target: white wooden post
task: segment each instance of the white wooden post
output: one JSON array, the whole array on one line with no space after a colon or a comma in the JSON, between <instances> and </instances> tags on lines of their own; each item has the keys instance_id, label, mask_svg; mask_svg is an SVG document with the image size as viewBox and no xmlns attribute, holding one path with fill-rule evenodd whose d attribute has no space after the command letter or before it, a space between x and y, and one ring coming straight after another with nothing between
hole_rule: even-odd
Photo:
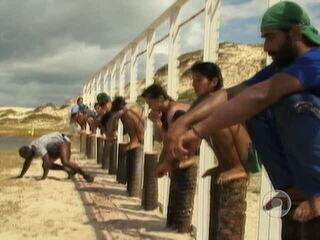
<instances>
[{"instance_id":1,"label":"white wooden post","mask_svg":"<svg viewBox=\"0 0 320 240\"><path fill-rule=\"evenodd\" d=\"M110 96L111 90L111 78L112 72L111 67L109 67L106 74L106 84L105 89L107 94Z\"/></svg>"},{"instance_id":2,"label":"white wooden post","mask_svg":"<svg viewBox=\"0 0 320 240\"><path fill-rule=\"evenodd\" d=\"M87 105L89 104L90 94L90 82L87 82L86 87L86 98L84 103Z\"/></svg>"},{"instance_id":3,"label":"white wooden post","mask_svg":"<svg viewBox=\"0 0 320 240\"><path fill-rule=\"evenodd\" d=\"M100 93L103 88L103 83L102 74L100 71L98 78L96 86L96 95ZM95 100L96 102L96 99Z\"/></svg>"},{"instance_id":4,"label":"white wooden post","mask_svg":"<svg viewBox=\"0 0 320 240\"><path fill-rule=\"evenodd\" d=\"M120 64L119 75L119 96L125 97L124 96L124 92L125 72L124 74L126 59L127 59L127 55L124 55L124 56ZM121 143L123 143L123 125L121 121L119 121L118 126L118 136L117 141L118 139L118 144Z\"/></svg>"},{"instance_id":5,"label":"white wooden post","mask_svg":"<svg viewBox=\"0 0 320 240\"><path fill-rule=\"evenodd\" d=\"M92 85L92 89L91 102L92 100L91 105L92 110L94 108L94 104L96 99L95 96L96 96L96 92L97 86L96 88L97 84L97 79L96 76L93 80Z\"/></svg>"},{"instance_id":6,"label":"white wooden post","mask_svg":"<svg viewBox=\"0 0 320 240\"><path fill-rule=\"evenodd\" d=\"M147 37L146 58L146 77L145 75L146 80L145 85L146 87L152 84L154 80L153 81L154 71L154 50L155 34L154 30L151 30ZM145 130L144 141L144 152L149 152L149 153L153 151L153 127L152 123L148 118ZM148 109L147 105L145 105L145 113L147 113Z\"/></svg>"},{"instance_id":7,"label":"white wooden post","mask_svg":"<svg viewBox=\"0 0 320 240\"><path fill-rule=\"evenodd\" d=\"M138 51L139 49L138 44L134 44L132 48L131 49L130 68L130 103L134 103L136 101L137 97L137 57Z\"/></svg>"},{"instance_id":8,"label":"white wooden post","mask_svg":"<svg viewBox=\"0 0 320 240\"><path fill-rule=\"evenodd\" d=\"M181 6L176 9L178 10L172 12L170 18L169 35L168 58L168 76L167 89L168 93L172 98L177 99L178 97L179 73L178 65L179 65L178 59L179 53L179 34L180 14ZM170 181L169 177L166 176L158 180L159 186L159 201L162 206L162 212L165 217L167 214L167 210L169 195L169 191Z\"/></svg>"},{"instance_id":9,"label":"white wooden post","mask_svg":"<svg viewBox=\"0 0 320 240\"><path fill-rule=\"evenodd\" d=\"M85 102L87 98L87 84L86 82L83 86L82 92L83 102Z\"/></svg>"},{"instance_id":10,"label":"white wooden post","mask_svg":"<svg viewBox=\"0 0 320 240\"><path fill-rule=\"evenodd\" d=\"M92 79L91 79L88 84L88 93L87 106L90 107L91 103L91 96L92 88L91 90Z\"/></svg>"},{"instance_id":11,"label":"white wooden post","mask_svg":"<svg viewBox=\"0 0 320 240\"><path fill-rule=\"evenodd\" d=\"M210 207L210 177L205 178L205 179L201 177L204 171L217 165L217 161L216 160L213 152L210 148L205 141L203 141L200 148L200 156L197 186L196 199L197 212L194 220L196 227L196 239L208 239L209 235ZM219 45L219 26L220 8L221 0L207 0L205 8L205 20L204 43L204 52L203 61L209 61L216 62L218 58L217 54Z\"/></svg>"},{"instance_id":12,"label":"white wooden post","mask_svg":"<svg viewBox=\"0 0 320 240\"><path fill-rule=\"evenodd\" d=\"M274 217L275 215L274 211L280 211L280 209L276 209L269 211L264 211L263 208L263 202L264 198L270 198L274 189L266 172L264 168L263 167L261 174L261 179L260 198L259 203L260 201L259 208L260 211L259 216L258 239L265 240L280 240L281 238L281 218ZM281 1L279 0L267 0L268 6L269 7ZM271 64L271 59L267 56L267 64Z\"/></svg>"},{"instance_id":13,"label":"white wooden post","mask_svg":"<svg viewBox=\"0 0 320 240\"><path fill-rule=\"evenodd\" d=\"M107 69L103 75L103 78L102 79L103 83L102 87L101 92L107 92L107 81L108 71Z\"/></svg>"},{"instance_id":14,"label":"white wooden post","mask_svg":"<svg viewBox=\"0 0 320 240\"><path fill-rule=\"evenodd\" d=\"M115 89L116 91L116 85L115 87L116 81L116 74L117 64L115 63L113 67L112 74L111 72L110 91L110 97L113 99L114 98L116 94Z\"/></svg>"},{"instance_id":15,"label":"white wooden post","mask_svg":"<svg viewBox=\"0 0 320 240\"><path fill-rule=\"evenodd\" d=\"M168 54L168 93L172 98L176 99L178 98L179 76L179 71L178 67L179 63L178 59L179 53L179 39L180 41L179 35L180 13L181 7L174 12L172 12L172 14L170 18L169 39Z\"/></svg>"}]
</instances>

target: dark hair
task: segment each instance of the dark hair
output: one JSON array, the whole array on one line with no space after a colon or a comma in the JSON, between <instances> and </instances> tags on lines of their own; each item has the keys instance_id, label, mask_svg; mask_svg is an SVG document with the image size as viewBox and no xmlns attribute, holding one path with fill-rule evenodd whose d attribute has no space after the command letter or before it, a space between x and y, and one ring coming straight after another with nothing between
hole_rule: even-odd
<instances>
[{"instance_id":1,"label":"dark hair","mask_svg":"<svg viewBox=\"0 0 320 240\"><path fill-rule=\"evenodd\" d=\"M122 96L119 96L115 97L115 98L112 103L111 112L114 112L122 110L126 104L125 98L121 97Z\"/></svg>"},{"instance_id":2,"label":"dark hair","mask_svg":"<svg viewBox=\"0 0 320 240\"><path fill-rule=\"evenodd\" d=\"M83 101L83 97L78 97L77 99L77 103L81 98Z\"/></svg>"},{"instance_id":3,"label":"dark hair","mask_svg":"<svg viewBox=\"0 0 320 240\"><path fill-rule=\"evenodd\" d=\"M34 154L34 153L31 147L29 146L23 146L19 148L19 155L23 158L27 159L28 160L32 159L32 158ZM28 151L31 151L31 156L27 156L27 157L23 155Z\"/></svg>"},{"instance_id":4,"label":"dark hair","mask_svg":"<svg viewBox=\"0 0 320 240\"><path fill-rule=\"evenodd\" d=\"M162 97L167 100L173 101L173 98L170 97L166 91L160 85L156 84L152 84L145 89L144 90L141 95L141 97L146 98L157 99L161 97Z\"/></svg>"},{"instance_id":5,"label":"dark hair","mask_svg":"<svg viewBox=\"0 0 320 240\"><path fill-rule=\"evenodd\" d=\"M220 68L219 67L217 64L210 62L198 62L194 64L193 64L190 70L191 70L192 73L199 73L204 76L210 81L211 81L215 78L217 78L218 82L214 90L218 90L222 88L223 86L223 80Z\"/></svg>"},{"instance_id":6,"label":"dark hair","mask_svg":"<svg viewBox=\"0 0 320 240\"><path fill-rule=\"evenodd\" d=\"M98 102L95 102L94 104L94 108L97 108L95 107L100 106Z\"/></svg>"}]
</instances>

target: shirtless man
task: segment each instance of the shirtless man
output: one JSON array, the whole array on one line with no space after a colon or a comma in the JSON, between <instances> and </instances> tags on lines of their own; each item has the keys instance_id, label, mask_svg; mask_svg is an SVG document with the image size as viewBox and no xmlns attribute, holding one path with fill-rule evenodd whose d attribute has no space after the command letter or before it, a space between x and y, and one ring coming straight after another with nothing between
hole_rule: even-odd
<instances>
[{"instance_id":1,"label":"shirtless man","mask_svg":"<svg viewBox=\"0 0 320 240\"><path fill-rule=\"evenodd\" d=\"M97 122L98 114L101 110L100 104L96 102L94 105L94 110L89 109L89 108L85 110L84 115L85 113L86 122L89 125L91 133L95 134L98 126L98 120Z\"/></svg>"},{"instance_id":2,"label":"shirtless man","mask_svg":"<svg viewBox=\"0 0 320 240\"><path fill-rule=\"evenodd\" d=\"M248 120L248 130L265 168L275 189L279 189L287 192L296 206L293 215L293 220L304 222L310 226L316 221L320 223L320 177L319 132L320 127L319 116L320 96L319 92L320 60L320 36L316 28L312 25L308 15L297 3L286 1L281 1L268 9L263 16L261 24L261 33L264 40L264 49L272 58L273 62L264 68L249 80L230 88L220 90L182 118L170 129L165 142L166 153L171 159L191 153L194 143L220 129L228 127ZM162 171L169 167L169 162L166 167L164 163L159 170ZM283 224L282 232L289 227Z\"/></svg>"},{"instance_id":3,"label":"shirtless man","mask_svg":"<svg viewBox=\"0 0 320 240\"><path fill-rule=\"evenodd\" d=\"M101 123L103 129L106 134L106 136L110 138L114 138L116 130L118 125L118 121L121 120L123 124L124 131L128 133L130 140L127 146L127 150L134 149L140 147L143 142L144 134L144 122L142 117L143 111L139 106L135 105L128 105L123 97L116 97L112 103L111 111L106 113L102 118Z\"/></svg>"},{"instance_id":4,"label":"shirtless man","mask_svg":"<svg viewBox=\"0 0 320 240\"><path fill-rule=\"evenodd\" d=\"M180 232L188 232L191 224L195 191L197 170L197 166L193 158L183 161L178 167L174 165L172 170L169 174L171 179L167 216L167 226L171 228L176 229ZM141 95L145 100L151 110L148 117L154 124L156 139L162 142L169 127L172 123L186 112L187 112L191 105L178 101L174 101L160 85L156 84L152 84L145 89ZM162 152L160 155L160 162L164 161Z\"/></svg>"},{"instance_id":5,"label":"shirtless man","mask_svg":"<svg viewBox=\"0 0 320 240\"><path fill-rule=\"evenodd\" d=\"M19 150L19 155L26 160L25 161L21 173L17 178L22 178L30 167L32 160L36 158L41 157L43 162L42 166L43 168L43 175L41 181L46 179L50 169L53 170L59 170L66 171L71 179L75 173L81 174L87 182L94 182L94 177L89 174L84 172L76 163L70 161L71 151L71 143L68 137L63 134L58 132L54 132L43 136L31 142L29 146L22 146ZM62 165L54 163L59 157L61 159Z\"/></svg>"},{"instance_id":6,"label":"shirtless man","mask_svg":"<svg viewBox=\"0 0 320 240\"><path fill-rule=\"evenodd\" d=\"M214 175L217 177L217 183L221 184L233 180L248 177L244 167L247 159L251 142L248 134L244 127L240 124L237 124L227 128L216 131L211 136L206 138L206 140L212 149L214 151L218 161L218 168L209 169L203 176ZM216 64L208 62L194 64L191 68L193 83L193 87L198 98L191 107L195 107L212 93L219 90L223 87L223 81L220 68Z\"/></svg>"},{"instance_id":7,"label":"shirtless man","mask_svg":"<svg viewBox=\"0 0 320 240\"><path fill-rule=\"evenodd\" d=\"M160 85L156 84L152 84L144 90L141 96L143 97L151 110L148 116L148 118L152 121L154 125L155 137L157 141L162 142L168 129L170 124L176 119L180 116L184 114L190 107L190 105L182 102L174 101ZM189 162L185 161L180 164L180 168L187 166L192 165L193 161L191 159Z\"/></svg>"}]
</instances>

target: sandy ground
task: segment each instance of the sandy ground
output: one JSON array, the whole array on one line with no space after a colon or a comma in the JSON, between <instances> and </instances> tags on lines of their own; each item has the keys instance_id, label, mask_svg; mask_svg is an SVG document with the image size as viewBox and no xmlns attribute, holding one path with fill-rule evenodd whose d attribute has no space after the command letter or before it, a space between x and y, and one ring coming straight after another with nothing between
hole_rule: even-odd
<instances>
[{"instance_id":1,"label":"sandy ground","mask_svg":"<svg viewBox=\"0 0 320 240\"><path fill-rule=\"evenodd\" d=\"M66 175L62 172L51 172L49 180L43 181L37 181L35 178L42 174L40 161L35 161L24 179L12 179L8 180L8 177L17 176L19 169L12 169L6 176L1 175L0 189L0 239L12 240L29 239L70 239L74 238L91 240L96 239L95 231L87 217L85 207L72 181L65 180Z\"/></svg>"},{"instance_id":2,"label":"sandy ground","mask_svg":"<svg viewBox=\"0 0 320 240\"><path fill-rule=\"evenodd\" d=\"M178 234L165 228L165 219L156 211L146 212L141 209L139 199L127 197L125 186L116 183L113 176L108 175L95 164L93 160L77 160L89 171L96 175L96 182L90 185L84 181L81 176L75 178L74 181L66 180L66 174L62 172L50 171L48 180L42 181L35 180L42 174L41 161L34 161L25 178L21 179L11 179L19 173L20 169L14 167L12 170L0 173L0 239L12 240L25 239L57 239L61 240L74 238L80 240L103 239L150 239L165 240L174 239L183 240L192 239L188 234ZM79 159L78 155L72 157Z\"/></svg>"},{"instance_id":3,"label":"sandy ground","mask_svg":"<svg viewBox=\"0 0 320 240\"><path fill-rule=\"evenodd\" d=\"M20 169L14 168L4 173L0 171L0 239L12 240L19 239L50 239L69 240L73 238L80 240L103 239L144 239L165 240L174 239L183 240L192 239L188 234L178 234L165 228L165 218L157 211L146 212L141 209L139 199L128 197L124 185L117 184L114 176L109 175L95 164L95 160L85 159L75 152L73 158L87 170L96 175L96 183L89 184L84 181L80 175L73 180L66 180L66 173L51 171L46 181L35 180L42 174L41 161L35 161L24 179L8 179L19 174ZM258 218L257 212L258 198L257 187L259 176L255 176L251 178L247 196L247 215L245 239L256 239Z\"/></svg>"}]
</instances>

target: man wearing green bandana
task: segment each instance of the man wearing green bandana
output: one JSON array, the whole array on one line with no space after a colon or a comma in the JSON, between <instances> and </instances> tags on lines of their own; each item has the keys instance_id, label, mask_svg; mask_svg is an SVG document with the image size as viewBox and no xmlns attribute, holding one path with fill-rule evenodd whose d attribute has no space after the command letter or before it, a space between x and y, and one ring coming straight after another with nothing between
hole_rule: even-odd
<instances>
[{"instance_id":1,"label":"man wearing green bandana","mask_svg":"<svg viewBox=\"0 0 320 240\"><path fill-rule=\"evenodd\" d=\"M171 169L170 159L187 159L196 149L201 139L209 136L215 131L246 121L249 133L275 189L286 191L291 198L294 206L291 221L308 223L313 224L315 220L320 225L320 111L320 36L316 28L312 25L307 13L295 2L283 1L269 8L263 16L261 24L261 33L264 40L264 49L272 59L272 63L264 68L251 78L236 86L218 91L206 100L177 120L170 128L164 142L164 149L168 160L159 165L157 170L160 175ZM288 239L286 221L283 217L282 238Z\"/></svg>"},{"instance_id":2,"label":"man wearing green bandana","mask_svg":"<svg viewBox=\"0 0 320 240\"><path fill-rule=\"evenodd\" d=\"M100 106L103 109L100 109L104 112L110 111L111 109L111 98L104 92L102 92L97 95L97 102Z\"/></svg>"},{"instance_id":3,"label":"man wearing green bandana","mask_svg":"<svg viewBox=\"0 0 320 240\"><path fill-rule=\"evenodd\" d=\"M111 98L104 92L102 92L98 94L96 98L98 103L100 107L96 120L97 124L100 128L102 130L103 130L103 126L101 125L101 121L104 115L108 114L111 110L112 105Z\"/></svg>"}]
</instances>

